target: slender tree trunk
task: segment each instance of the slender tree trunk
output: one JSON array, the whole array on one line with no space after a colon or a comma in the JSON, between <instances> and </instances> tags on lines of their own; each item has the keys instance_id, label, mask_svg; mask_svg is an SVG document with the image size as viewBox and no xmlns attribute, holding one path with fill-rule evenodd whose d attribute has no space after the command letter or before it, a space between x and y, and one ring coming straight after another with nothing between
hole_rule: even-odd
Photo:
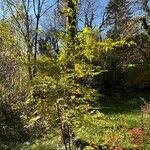
<instances>
[{"instance_id":1,"label":"slender tree trunk","mask_svg":"<svg viewBox=\"0 0 150 150\"><path fill-rule=\"evenodd\" d=\"M27 37L26 41L27 45L27 52L28 66L29 78L31 81L33 77L32 68L32 47L30 37L30 35L29 24L27 20L26 30L27 28Z\"/></svg>"},{"instance_id":2,"label":"slender tree trunk","mask_svg":"<svg viewBox=\"0 0 150 150\"><path fill-rule=\"evenodd\" d=\"M37 61L37 50L38 46L37 48L38 44L38 34L39 30L38 32L39 28L39 23L40 17L37 17L36 30L35 37L35 41L34 45L35 43L34 48L34 62L33 75L35 77L37 70L37 65L36 67L37 63L36 65Z\"/></svg>"},{"instance_id":3,"label":"slender tree trunk","mask_svg":"<svg viewBox=\"0 0 150 150\"><path fill-rule=\"evenodd\" d=\"M32 50L31 46L28 46L27 56L28 60L28 68L29 78L31 81L33 77L32 72L32 63L31 65L32 61L31 62L32 54Z\"/></svg>"},{"instance_id":4,"label":"slender tree trunk","mask_svg":"<svg viewBox=\"0 0 150 150\"><path fill-rule=\"evenodd\" d=\"M77 10L78 0L68 0L68 10L69 10L67 18L67 33L71 39L72 40L74 40L76 33L77 19Z\"/></svg>"}]
</instances>

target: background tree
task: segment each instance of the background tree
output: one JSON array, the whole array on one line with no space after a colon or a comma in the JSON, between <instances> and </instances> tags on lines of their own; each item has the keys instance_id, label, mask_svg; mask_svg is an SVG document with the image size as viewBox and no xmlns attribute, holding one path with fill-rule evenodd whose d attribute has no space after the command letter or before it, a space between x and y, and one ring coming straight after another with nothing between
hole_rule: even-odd
<instances>
[{"instance_id":1,"label":"background tree","mask_svg":"<svg viewBox=\"0 0 150 150\"><path fill-rule=\"evenodd\" d=\"M131 2L127 0L110 0L106 9L107 9L106 14L107 15L106 22L107 27L110 27L110 30L108 32L108 37L112 37L113 39L117 39L121 37L125 36L128 21L132 18L132 12L130 6L131 6Z\"/></svg>"},{"instance_id":2,"label":"background tree","mask_svg":"<svg viewBox=\"0 0 150 150\"><path fill-rule=\"evenodd\" d=\"M54 5L46 6L48 5L46 1L45 0L39 1L22 0L22 1L13 0L9 1L7 0L5 1L9 9L12 16L12 18L15 22L16 23L14 24L18 26L18 29L21 33L23 37L26 44L28 60L28 65L29 75L30 79L35 76L36 72L36 63L38 48L37 50L38 44L38 39L39 31L40 19L49 9L53 7L56 3L52 4Z\"/></svg>"},{"instance_id":3,"label":"background tree","mask_svg":"<svg viewBox=\"0 0 150 150\"><path fill-rule=\"evenodd\" d=\"M82 22L84 25L84 27L89 27L94 28L94 22L96 18L96 16L100 7L100 2L96 0L92 1L90 0L84 1L85 0L79 2L79 15L78 19L79 17L79 22Z\"/></svg>"}]
</instances>

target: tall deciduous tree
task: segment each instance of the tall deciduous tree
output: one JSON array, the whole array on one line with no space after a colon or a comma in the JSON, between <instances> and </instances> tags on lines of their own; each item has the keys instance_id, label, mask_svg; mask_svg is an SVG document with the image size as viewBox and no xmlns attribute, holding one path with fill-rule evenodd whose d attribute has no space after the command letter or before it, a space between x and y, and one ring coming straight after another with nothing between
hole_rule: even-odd
<instances>
[{"instance_id":1,"label":"tall deciduous tree","mask_svg":"<svg viewBox=\"0 0 150 150\"><path fill-rule=\"evenodd\" d=\"M76 33L77 19L77 14L78 0L68 0L67 3L67 12L68 10L67 17L67 23L66 21L67 27L67 32L69 36L70 36L72 40L75 38Z\"/></svg>"},{"instance_id":2,"label":"tall deciduous tree","mask_svg":"<svg viewBox=\"0 0 150 150\"><path fill-rule=\"evenodd\" d=\"M31 80L35 75L37 71L36 67L36 63L38 48L38 42L39 30L40 20L43 15L56 4L56 1L53 5L47 6L48 5L46 0L19 0L21 1L15 0L4 0L6 3L10 11L11 16L15 23L15 25L17 25L19 30L20 30L26 44L28 60L28 64L29 76Z\"/></svg>"},{"instance_id":3,"label":"tall deciduous tree","mask_svg":"<svg viewBox=\"0 0 150 150\"><path fill-rule=\"evenodd\" d=\"M98 16L98 11L100 7L100 1L96 0L83 0L79 2L79 22L83 23L85 28L86 27L94 28L94 22L97 18L98 17L97 14Z\"/></svg>"}]
</instances>

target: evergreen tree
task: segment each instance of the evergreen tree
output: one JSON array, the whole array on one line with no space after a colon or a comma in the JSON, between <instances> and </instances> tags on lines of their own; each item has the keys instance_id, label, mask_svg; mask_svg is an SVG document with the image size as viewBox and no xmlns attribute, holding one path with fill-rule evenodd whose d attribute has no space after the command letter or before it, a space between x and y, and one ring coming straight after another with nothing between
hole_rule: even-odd
<instances>
[{"instance_id":1,"label":"evergreen tree","mask_svg":"<svg viewBox=\"0 0 150 150\"><path fill-rule=\"evenodd\" d=\"M126 26L128 22L131 18L132 17L132 13L130 7L131 3L127 0L110 0L108 5L106 9L107 16L106 20L106 24L107 28L108 26L112 28L108 31L108 37L110 37L114 39L116 39L120 37L124 36L126 30Z\"/></svg>"}]
</instances>

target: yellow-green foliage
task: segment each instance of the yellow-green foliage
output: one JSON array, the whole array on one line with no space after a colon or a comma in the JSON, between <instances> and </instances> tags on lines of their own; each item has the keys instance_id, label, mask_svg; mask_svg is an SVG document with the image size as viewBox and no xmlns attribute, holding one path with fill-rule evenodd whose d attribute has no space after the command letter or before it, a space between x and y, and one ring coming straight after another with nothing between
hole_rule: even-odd
<instances>
[{"instance_id":1,"label":"yellow-green foliage","mask_svg":"<svg viewBox=\"0 0 150 150\"><path fill-rule=\"evenodd\" d=\"M13 31L12 27L9 23L9 22L4 21L0 21L0 55L3 57L8 57L10 59L14 59L15 61L17 60L22 61L22 58L26 56L22 56L21 53L20 49L21 49L19 45L18 46L17 42L16 38L17 40L15 33Z\"/></svg>"},{"instance_id":2,"label":"yellow-green foliage","mask_svg":"<svg viewBox=\"0 0 150 150\"><path fill-rule=\"evenodd\" d=\"M44 56L39 56L37 62L38 73L32 82L31 95L32 95L25 103L27 107L31 107L34 103L35 106L29 114L33 116L28 120L29 124L26 126L29 127L36 125L36 123L42 122L47 129L49 122L53 125L55 124L54 118L56 118L55 109L55 104L60 98L63 102L63 104L67 105L69 111L71 115L75 117L77 116L71 113L72 109L76 113L81 111L86 112L90 109L89 103L95 103L97 98L100 96L96 90L91 88L90 84L94 76L98 75L104 71L100 65L95 65L94 62L99 60L100 56L100 52L108 53L113 50L117 47L120 47L128 44L124 39L118 42L114 42L110 38L103 42L99 42L96 37L94 32L89 28L85 28L82 33L77 36L75 42L68 46L67 37L64 38L63 45L61 48L61 52L57 58L53 58Z\"/></svg>"},{"instance_id":3,"label":"yellow-green foliage","mask_svg":"<svg viewBox=\"0 0 150 150\"><path fill-rule=\"evenodd\" d=\"M8 53L12 50L13 50L15 46L15 42L16 43L13 35L12 32L10 25L6 22L1 21L0 24L0 44L1 42L0 48L0 52L2 52L2 51L6 53Z\"/></svg>"}]
</instances>

